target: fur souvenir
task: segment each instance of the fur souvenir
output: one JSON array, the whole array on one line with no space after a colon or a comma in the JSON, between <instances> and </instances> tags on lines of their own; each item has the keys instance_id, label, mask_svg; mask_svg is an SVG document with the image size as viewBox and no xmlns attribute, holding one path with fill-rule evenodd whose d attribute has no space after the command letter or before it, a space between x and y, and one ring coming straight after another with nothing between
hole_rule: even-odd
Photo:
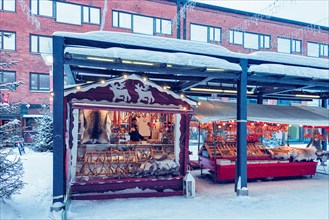
<instances>
[{"instance_id":1,"label":"fur souvenir","mask_svg":"<svg viewBox=\"0 0 329 220\"><path fill-rule=\"evenodd\" d=\"M83 110L80 115L81 127L81 142L82 144L89 143L93 144L98 143L104 144L105 143L110 143L110 139L111 131L110 129L111 125L111 120L109 114L109 112L104 110Z\"/></svg>"}]
</instances>

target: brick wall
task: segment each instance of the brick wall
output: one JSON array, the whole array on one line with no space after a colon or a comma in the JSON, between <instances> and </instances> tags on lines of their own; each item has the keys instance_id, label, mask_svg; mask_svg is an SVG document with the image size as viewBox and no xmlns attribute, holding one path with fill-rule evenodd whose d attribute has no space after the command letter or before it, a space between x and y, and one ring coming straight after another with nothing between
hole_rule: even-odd
<instances>
[{"instance_id":1,"label":"brick wall","mask_svg":"<svg viewBox=\"0 0 329 220\"><path fill-rule=\"evenodd\" d=\"M28 19L27 15L22 10L20 4L16 0L16 12L0 12L0 30L11 31L16 32L16 52L11 53L14 60L20 61L19 63L10 69L16 71L17 81L24 81L26 85L21 86L15 91L11 93L11 101L24 101L33 104L38 104L43 100L49 100L50 97L49 92L29 92L29 72L35 72L48 74L50 69L45 64L43 60L39 54L33 54L29 52L30 48L29 39L30 34L34 34L50 36L56 31L81 32L95 31L100 30L101 26L89 24L77 25L66 24L55 22L54 18L35 16L40 23L40 30L36 30L35 26ZM172 1L158 0L131 0L127 1L117 0L108 0L107 10L104 30L118 31L123 32L132 32L128 30L112 27L112 9L138 14L174 20L177 12L176 2ZM218 27L222 28L222 33L228 33L229 29L240 24L249 17L239 14L235 14L227 12L195 7L194 10L187 10L187 26L186 33L187 39L190 39L190 23L195 23ZM271 36L274 47L270 49L263 49L269 51L276 51L275 42L278 36L282 36L293 33L304 27L294 24L281 22L270 20L264 20L257 23L251 23L247 30L251 32L267 34ZM307 45L307 41L329 43L329 31L320 30L319 32L308 30L302 35L298 39L303 41L303 51L306 51ZM250 53L251 51L243 48L242 46L229 44L227 38L223 37L224 41L221 42L221 45L235 52ZM94 0L69 0L68 2L72 2L80 4L97 6L103 8L104 1ZM176 38L177 34L176 30L177 26L174 22L172 36L165 36ZM181 39L183 35L183 19L181 16ZM29 5L29 1L24 1Z\"/></svg>"}]
</instances>

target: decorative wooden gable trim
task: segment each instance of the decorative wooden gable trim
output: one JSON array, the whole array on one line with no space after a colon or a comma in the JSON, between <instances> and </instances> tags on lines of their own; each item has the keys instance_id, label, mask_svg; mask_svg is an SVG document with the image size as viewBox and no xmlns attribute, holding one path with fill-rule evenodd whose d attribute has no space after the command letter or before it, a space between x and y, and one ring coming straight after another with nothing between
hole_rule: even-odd
<instances>
[{"instance_id":1,"label":"decorative wooden gable trim","mask_svg":"<svg viewBox=\"0 0 329 220\"><path fill-rule=\"evenodd\" d=\"M81 85L79 89L76 87L65 90L65 95L69 101L80 102L104 104L131 106L150 107L174 107L188 110L196 106L195 102L185 98L182 98L178 95L170 91L164 89L150 81L145 81L140 77L134 74L126 78L122 77L107 81L104 83L96 83L89 85Z\"/></svg>"}]
</instances>

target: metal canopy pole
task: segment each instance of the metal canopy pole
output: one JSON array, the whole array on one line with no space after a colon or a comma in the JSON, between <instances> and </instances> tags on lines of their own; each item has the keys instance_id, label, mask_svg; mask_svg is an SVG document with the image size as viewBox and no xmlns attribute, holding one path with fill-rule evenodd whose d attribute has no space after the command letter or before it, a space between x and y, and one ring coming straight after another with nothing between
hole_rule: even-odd
<instances>
[{"instance_id":1,"label":"metal canopy pole","mask_svg":"<svg viewBox=\"0 0 329 220\"><path fill-rule=\"evenodd\" d=\"M263 94L262 93L258 93L257 96L257 104L263 104Z\"/></svg>"},{"instance_id":2,"label":"metal canopy pole","mask_svg":"<svg viewBox=\"0 0 329 220\"><path fill-rule=\"evenodd\" d=\"M237 87L238 91L237 92L237 157L236 166L235 187L235 191L238 196L248 196L247 179L247 81L248 59L241 59L240 64L242 71L240 79L238 80Z\"/></svg>"},{"instance_id":3,"label":"metal canopy pole","mask_svg":"<svg viewBox=\"0 0 329 220\"><path fill-rule=\"evenodd\" d=\"M328 150L327 141L326 139L322 141L322 150L328 151L326 150ZM322 99L322 101L321 105L323 108L327 108L328 106L328 99ZM328 135L326 129L324 128L322 128L322 135L326 135L326 136Z\"/></svg>"},{"instance_id":4,"label":"metal canopy pole","mask_svg":"<svg viewBox=\"0 0 329 220\"><path fill-rule=\"evenodd\" d=\"M51 208L53 210L58 211L64 207L65 188L64 175L64 115L63 116L64 108L64 45L64 41L63 37L53 36L53 55L54 59L53 70L53 92L54 90L53 104L54 108L53 109L53 204ZM59 203L63 203L60 206Z\"/></svg>"}]
</instances>

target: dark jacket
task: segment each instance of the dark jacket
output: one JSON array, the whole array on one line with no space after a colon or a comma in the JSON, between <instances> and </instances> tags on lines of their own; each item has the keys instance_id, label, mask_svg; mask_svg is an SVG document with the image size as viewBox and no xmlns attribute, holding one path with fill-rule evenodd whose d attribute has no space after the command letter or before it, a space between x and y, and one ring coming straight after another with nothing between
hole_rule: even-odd
<instances>
[{"instance_id":1,"label":"dark jacket","mask_svg":"<svg viewBox=\"0 0 329 220\"><path fill-rule=\"evenodd\" d=\"M135 141L144 140L144 138L139 132L137 128L137 125L133 125L133 126L135 129L135 131L129 132L130 138L131 141Z\"/></svg>"}]
</instances>

